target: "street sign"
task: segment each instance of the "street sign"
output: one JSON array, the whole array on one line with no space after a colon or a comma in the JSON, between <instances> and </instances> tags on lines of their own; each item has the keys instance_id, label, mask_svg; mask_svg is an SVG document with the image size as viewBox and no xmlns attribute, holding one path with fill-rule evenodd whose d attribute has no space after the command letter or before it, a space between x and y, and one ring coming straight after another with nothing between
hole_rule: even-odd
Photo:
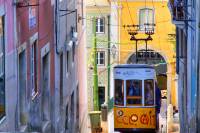
<instances>
[{"instance_id":1,"label":"street sign","mask_svg":"<svg viewBox=\"0 0 200 133\"><path fill-rule=\"evenodd\" d=\"M36 27L36 9L33 7L29 7L29 28L30 30Z\"/></svg>"}]
</instances>

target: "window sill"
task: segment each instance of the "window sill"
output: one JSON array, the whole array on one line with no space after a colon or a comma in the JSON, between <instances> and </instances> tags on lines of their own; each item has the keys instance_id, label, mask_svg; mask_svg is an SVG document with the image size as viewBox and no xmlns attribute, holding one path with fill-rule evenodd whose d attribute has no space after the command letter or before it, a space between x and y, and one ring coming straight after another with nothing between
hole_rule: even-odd
<instances>
[{"instance_id":1,"label":"window sill","mask_svg":"<svg viewBox=\"0 0 200 133\"><path fill-rule=\"evenodd\" d=\"M51 130L51 125L50 121L43 121L42 124L42 132L47 132Z\"/></svg>"},{"instance_id":2,"label":"window sill","mask_svg":"<svg viewBox=\"0 0 200 133\"><path fill-rule=\"evenodd\" d=\"M4 116L4 117L0 119L0 132L3 131L7 130L6 129L6 116Z\"/></svg>"},{"instance_id":3,"label":"window sill","mask_svg":"<svg viewBox=\"0 0 200 133\"><path fill-rule=\"evenodd\" d=\"M69 72L66 73L66 78L70 77L69 76Z\"/></svg>"},{"instance_id":4,"label":"window sill","mask_svg":"<svg viewBox=\"0 0 200 133\"><path fill-rule=\"evenodd\" d=\"M6 118L6 116L5 116L1 118L0 121L0 125L3 124Z\"/></svg>"},{"instance_id":5,"label":"window sill","mask_svg":"<svg viewBox=\"0 0 200 133\"><path fill-rule=\"evenodd\" d=\"M105 32L96 32L96 34L105 34Z\"/></svg>"},{"instance_id":6,"label":"window sill","mask_svg":"<svg viewBox=\"0 0 200 133\"><path fill-rule=\"evenodd\" d=\"M105 68L107 66L103 65L97 65L98 68Z\"/></svg>"},{"instance_id":7,"label":"window sill","mask_svg":"<svg viewBox=\"0 0 200 133\"><path fill-rule=\"evenodd\" d=\"M32 96L32 100L34 100L37 96L39 93L38 92L36 93Z\"/></svg>"},{"instance_id":8,"label":"window sill","mask_svg":"<svg viewBox=\"0 0 200 133\"><path fill-rule=\"evenodd\" d=\"M27 132L27 128L28 129L27 125L21 125L19 128L20 132Z\"/></svg>"}]
</instances>

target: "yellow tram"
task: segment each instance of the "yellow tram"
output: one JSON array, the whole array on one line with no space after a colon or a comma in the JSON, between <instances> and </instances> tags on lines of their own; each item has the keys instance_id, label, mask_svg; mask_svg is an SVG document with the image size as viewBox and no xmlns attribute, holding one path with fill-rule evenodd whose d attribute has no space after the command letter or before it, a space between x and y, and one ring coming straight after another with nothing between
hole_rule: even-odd
<instances>
[{"instance_id":1,"label":"yellow tram","mask_svg":"<svg viewBox=\"0 0 200 133\"><path fill-rule=\"evenodd\" d=\"M156 124L155 93L155 89L156 73L153 67L148 65L138 64L126 64L122 65L118 65L114 67L114 125L115 131L124 132L129 132L138 131L143 133L144 132L156 132Z\"/></svg>"}]
</instances>

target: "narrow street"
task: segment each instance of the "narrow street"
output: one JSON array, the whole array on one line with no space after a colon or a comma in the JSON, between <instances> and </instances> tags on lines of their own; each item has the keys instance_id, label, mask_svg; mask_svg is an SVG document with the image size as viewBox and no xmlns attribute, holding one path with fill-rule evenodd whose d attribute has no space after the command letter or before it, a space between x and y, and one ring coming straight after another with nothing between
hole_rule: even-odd
<instances>
[{"instance_id":1,"label":"narrow street","mask_svg":"<svg viewBox=\"0 0 200 133\"><path fill-rule=\"evenodd\" d=\"M137 132L144 133L200 133L200 128L200 9L200 0L78 0L0 0L0 133L133 133Z\"/></svg>"}]
</instances>

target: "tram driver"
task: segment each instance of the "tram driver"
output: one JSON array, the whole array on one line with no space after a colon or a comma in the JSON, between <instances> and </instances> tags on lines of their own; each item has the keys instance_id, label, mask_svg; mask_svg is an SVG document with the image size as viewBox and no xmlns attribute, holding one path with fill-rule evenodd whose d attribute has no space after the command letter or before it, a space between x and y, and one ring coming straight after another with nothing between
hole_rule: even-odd
<instances>
[{"instance_id":1,"label":"tram driver","mask_svg":"<svg viewBox=\"0 0 200 133\"><path fill-rule=\"evenodd\" d=\"M115 104L118 105L123 105L123 97L122 88L120 87L118 87L117 91L115 93Z\"/></svg>"},{"instance_id":2,"label":"tram driver","mask_svg":"<svg viewBox=\"0 0 200 133\"><path fill-rule=\"evenodd\" d=\"M140 86L138 81L131 80L130 82L130 86L129 86L127 91L128 93L127 92L128 96L141 96L141 88L138 86ZM141 99L140 98L138 99L128 99L127 102L129 104L141 104Z\"/></svg>"},{"instance_id":3,"label":"tram driver","mask_svg":"<svg viewBox=\"0 0 200 133\"><path fill-rule=\"evenodd\" d=\"M154 103L154 98L153 91L153 87L151 83L149 82L147 82L145 92L145 105L153 105Z\"/></svg>"},{"instance_id":4,"label":"tram driver","mask_svg":"<svg viewBox=\"0 0 200 133\"><path fill-rule=\"evenodd\" d=\"M140 88L138 86L138 82L135 82L131 81L130 84L130 86L128 90L128 95L131 96L140 96Z\"/></svg>"}]
</instances>

